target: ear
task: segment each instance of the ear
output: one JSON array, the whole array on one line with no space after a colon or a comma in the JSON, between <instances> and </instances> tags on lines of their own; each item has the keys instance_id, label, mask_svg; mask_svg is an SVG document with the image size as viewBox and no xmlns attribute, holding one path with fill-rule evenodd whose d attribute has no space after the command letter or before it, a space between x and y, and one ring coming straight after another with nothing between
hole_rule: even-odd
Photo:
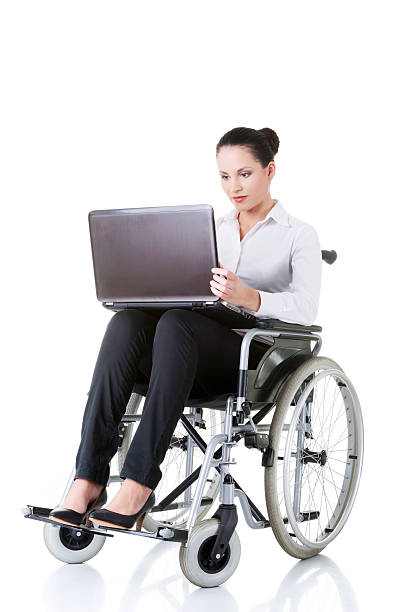
<instances>
[{"instance_id":1,"label":"ear","mask_svg":"<svg viewBox=\"0 0 408 612\"><path fill-rule=\"evenodd\" d=\"M268 177L270 177L272 179L274 176L276 171L276 167L274 162L269 162L268 173Z\"/></svg>"}]
</instances>

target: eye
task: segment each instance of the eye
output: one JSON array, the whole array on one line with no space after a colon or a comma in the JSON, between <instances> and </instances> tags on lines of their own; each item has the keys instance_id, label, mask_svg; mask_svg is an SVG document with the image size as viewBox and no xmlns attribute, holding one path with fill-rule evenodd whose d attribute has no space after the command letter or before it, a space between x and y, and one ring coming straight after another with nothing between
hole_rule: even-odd
<instances>
[{"instance_id":1,"label":"eye","mask_svg":"<svg viewBox=\"0 0 408 612\"><path fill-rule=\"evenodd\" d=\"M244 172L240 174L242 175L240 176L244 176L246 178L252 174L248 172ZM221 177L223 180L228 178L228 176L226 175L222 175Z\"/></svg>"}]
</instances>

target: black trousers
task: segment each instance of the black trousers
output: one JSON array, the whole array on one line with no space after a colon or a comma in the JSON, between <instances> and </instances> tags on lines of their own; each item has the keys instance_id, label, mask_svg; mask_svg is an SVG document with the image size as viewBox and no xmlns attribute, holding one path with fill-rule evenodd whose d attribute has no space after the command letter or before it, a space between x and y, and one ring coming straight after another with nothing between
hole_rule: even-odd
<instances>
[{"instance_id":1,"label":"black trousers","mask_svg":"<svg viewBox=\"0 0 408 612\"><path fill-rule=\"evenodd\" d=\"M85 478L106 486L109 476L109 463L117 451L119 439L118 426L125 411L135 382L148 384L142 416L128 451L120 477L128 477L155 490L162 475L159 467L164 459L174 431L188 399L207 397L215 394L236 393L237 388L240 352L242 338L231 330L197 312L180 309L171 309L160 315L136 310L126 310L115 313L108 323L96 363L82 422L81 439L76 458L76 478ZM269 346L254 340L250 345L249 368L254 369Z\"/></svg>"}]
</instances>

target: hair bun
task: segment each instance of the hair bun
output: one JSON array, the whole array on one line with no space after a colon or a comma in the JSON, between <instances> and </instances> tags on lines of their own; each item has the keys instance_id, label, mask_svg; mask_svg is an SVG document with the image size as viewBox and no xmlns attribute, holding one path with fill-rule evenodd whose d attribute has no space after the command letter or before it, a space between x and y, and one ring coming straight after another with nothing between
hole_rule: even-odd
<instances>
[{"instance_id":1,"label":"hair bun","mask_svg":"<svg viewBox=\"0 0 408 612\"><path fill-rule=\"evenodd\" d=\"M258 131L263 134L263 135L267 140L271 148L274 156L278 152L279 146L279 139L275 131L270 128L266 127L256 131Z\"/></svg>"}]
</instances>

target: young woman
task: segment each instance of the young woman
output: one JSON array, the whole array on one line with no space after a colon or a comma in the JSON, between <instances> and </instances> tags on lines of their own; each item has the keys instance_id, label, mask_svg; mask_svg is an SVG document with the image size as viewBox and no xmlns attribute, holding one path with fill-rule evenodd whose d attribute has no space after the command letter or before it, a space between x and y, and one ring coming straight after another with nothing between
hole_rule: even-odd
<instances>
[{"instance_id":1,"label":"young woman","mask_svg":"<svg viewBox=\"0 0 408 612\"><path fill-rule=\"evenodd\" d=\"M174 431L188 399L235 392L237 386L242 330L232 330L196 312L172 308L159 316L129 309L115 313L109 322L99 352L84 413L74 481L62 505L51 512L49 517L62 523L80 525L88 517L95 523L129 529L135 524L141 530L145 515L155 503L154 491L161 478L160 465L164 459ZM274 157L278 150L279 140L274 130L239 127L231 130L222 137L216 147L216 158L223 188L234 208L216 221L219 267L212 269L211 292L232 304L242 306L259 317L311 325L317 315L321 278L321 251L317 233L311 225L289 215L279 201L271 198L269 190L275 171ZM136 382L149 383L142 418L131 443L120 475L124 482L117 493L105 508L100 508L107 502L106 487L109 476L109 463L118 449L118 427ZM251 344L248 367L254 370L269 345L255 340Z\"/></svg>"}]
</instances>

